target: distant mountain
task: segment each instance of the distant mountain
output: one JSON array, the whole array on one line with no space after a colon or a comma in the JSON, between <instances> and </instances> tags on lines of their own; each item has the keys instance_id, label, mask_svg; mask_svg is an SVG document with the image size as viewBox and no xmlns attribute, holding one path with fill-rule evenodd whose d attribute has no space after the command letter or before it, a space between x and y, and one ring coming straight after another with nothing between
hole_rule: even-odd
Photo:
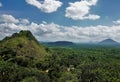
<instances>
[{"instance_id":1,"label":"distant mountain","mask_svg":"<svg viewBox=\"0 0 120 82\"><path fill-rule=\"evenodd\" d=\"M46 54L47 56L47 52L45 47L37 41L35 37L34 37L30 31L20 31L19 33L15 33L11 36L10 37L6 37L1 41L0 42L0 55L4 55L6 59L7 58L10 58L6 56L8 56L12 57L12 55L16 56L17 57L27 57L37 59L42 59Z\"/></svg>"},{"instance_id":2,"label":"distant mountain","mask_svg":"<svg viewBox=\"0 0 120 82\"><path fill-rule=\"evenodd\" d=\"M45 44L52 46L70 46L75 44L73 42L65 41L57 41L55 42L48 42Z\"/></svg>"},{"instance_id":3,"label":"distant mountain","mask_svg":"<svg viewBox=\"0 0 120 82\"><path fill-rule=\"evenodd\" d=\"M120 45L120 43L117 42L111 39L106 39L98 43L101 45Z\"/></svg>"}]
</instances>

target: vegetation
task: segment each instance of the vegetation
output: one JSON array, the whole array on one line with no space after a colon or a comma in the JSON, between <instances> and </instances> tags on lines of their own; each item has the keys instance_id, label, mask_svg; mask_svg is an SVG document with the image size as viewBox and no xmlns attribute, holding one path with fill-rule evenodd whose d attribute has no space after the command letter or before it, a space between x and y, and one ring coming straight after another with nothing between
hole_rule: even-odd
<instances>
[{"instance_id":1,"label":"vegetation","mask_svg":"<svg viewBox=\"0 0 120 82\"><path fill-rule=\"evenodd\" d=\"M32 59L34 58L36 59L41 58L41 60L44 56L48 55L48 54L45 47L43 45L39 44L39 43L34 37L30 31L21 31L18 33L16 33L11 36L12 37L7 37L0 42L0 53L3 57L4 56L5 59L9 59L10 55L11 57L15 55L18 56L28 57Z\"/></svg>"},{"instance_id":2,"label":"vegetation","mask_svg":"<svg viewBox=\"0 0 120 82\"><path fill-rule=\"evenodd\" d=\"M3 39L0 43L0 82L120 82L120 47L109 47L111 48L105 47L91 47L81 48L77 47L77 48L71 46L69 47L52 47L46 48L41 44L39 44L29 31L21 31L20 33L14 34L10 37Z\"/></svg>"}]
</instances>

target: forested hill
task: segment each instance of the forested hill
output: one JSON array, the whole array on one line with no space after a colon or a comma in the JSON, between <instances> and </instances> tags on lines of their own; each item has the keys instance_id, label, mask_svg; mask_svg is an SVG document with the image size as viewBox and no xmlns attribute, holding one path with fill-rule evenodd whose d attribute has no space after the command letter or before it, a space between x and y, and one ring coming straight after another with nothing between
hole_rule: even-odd
<instances>
[{"instance_id":1,"label":"forested hill","mask_svg":"<svg viewBox=\"0 0 120 82\"><path fill-rule=\"evenodd\" d=\"M42 44L39 44L39 43L36 39L32 34L30 31L21 31L18 33L14 33L12 36L6 37L0 42L0 54L3 54L1 55L5 54L5 56L8 56L8 53L10 56L10 54L18 56L25 56L23 57L27 56L33 58L42 58L46 55L48 54L45 48Z\"/></svg>"},{"instance_id":2,"label":"forested hill","mask_svg":"<svg viewBox=\"0 0 120 82\"><path fill-rule=\"evenodd\" d=\"M0 82L39 82L37 81L44 82L49 82L50 80L46 73L43 71L42 70L40 67L45 68L45 66L42 66L41 63L43 63L46 58L46 57L50 56L50 54L49 49L45 47L37 41L35 37L33 36L31 32L27 30L23 30L18 33L14 33L14 34L8 37L6 37L2 40L0 42L0 75Z\"/></svg>"}]
</instances>

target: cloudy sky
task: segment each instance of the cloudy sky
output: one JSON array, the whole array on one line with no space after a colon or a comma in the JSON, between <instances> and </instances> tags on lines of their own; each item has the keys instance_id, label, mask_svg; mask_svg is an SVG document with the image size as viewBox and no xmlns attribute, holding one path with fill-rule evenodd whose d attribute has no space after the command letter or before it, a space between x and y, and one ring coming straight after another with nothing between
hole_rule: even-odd
<instances>
[{"instance_id":1,"label":"cloudy sky","mask_svg":"<svg viewBox=\"0 0 120 82\"><path fill-rule=\"evenodd\" d=\"M19 32L21 30L30 30L35 36L39 41L64 41L83 42L98 42L105 39L110 38L120 42L120 0L0 0L0 39L2 39L6 36L8 36L15 32Z\"/></svg>"}]
</instances>

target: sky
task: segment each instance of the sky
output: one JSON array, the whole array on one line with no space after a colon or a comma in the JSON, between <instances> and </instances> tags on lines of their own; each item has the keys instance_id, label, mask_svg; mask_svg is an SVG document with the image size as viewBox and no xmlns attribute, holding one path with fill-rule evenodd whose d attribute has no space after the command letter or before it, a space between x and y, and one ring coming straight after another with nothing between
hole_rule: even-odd
<instances>
[{"instance_id":1,"label":"sky","mask_svg":"<svg viewBox=\"0 0 120 82\"><path fill-rule=\"evenodd\" d=\"M0 39L2 39L6 36L10 36L13 33L18 32L21 30L30 30L38 40L44 42L59 41L63 41L82 42L99 42L105 39L111 38L112 39L116 41L120 42L120 4L120 0L0 0Z\"/></svg>"}]
</instances>

